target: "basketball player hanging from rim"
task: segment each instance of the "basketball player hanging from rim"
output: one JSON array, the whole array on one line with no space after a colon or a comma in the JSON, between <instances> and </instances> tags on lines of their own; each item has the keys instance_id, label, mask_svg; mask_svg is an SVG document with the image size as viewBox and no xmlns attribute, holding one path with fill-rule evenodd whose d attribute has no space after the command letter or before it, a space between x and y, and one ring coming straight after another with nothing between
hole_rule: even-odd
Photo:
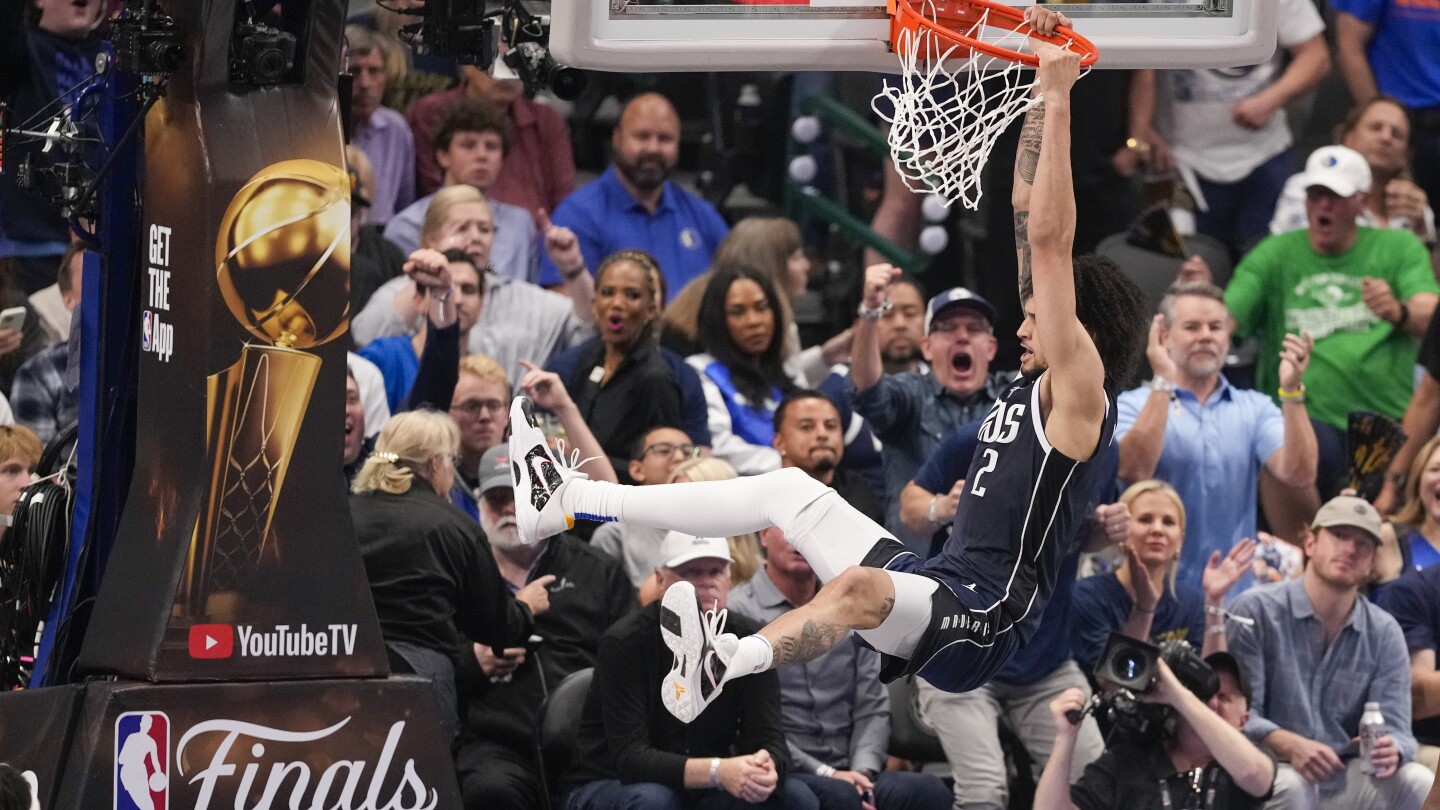
<instances>
[{"instance_id":1,"label":"basketball player hanging from rim","mask_svg":"<svg viewBox=\"0 0 1440 810\"><path fill-rule=\"evenodd\" d=\"M1070 165L1070 89L1080 73L1077 55L1040 44L1039 89L1045 101L1027 113L1016 163L1016 231L1023 307L1021 377L998 399L984 423L951 535L941 554L925 562L827 488L796 468L727 481L632 487L593 482L553 459L523 397L512 408L510 449L516 480L517 520L522 538L530 542L565 530L576 518L629 523L711 537L737 535L776 525L824 583L816 598L743 639L723 632L724 612L702 611L689 582L678 582L666 592L661 609L662 635L675 656L674 667L660 687L663 704L679 719L689 723L734 678L819 657L853 631L884 656L883 680L915 672L943 691L966 691L982 685L1035 630L1101 476L1097 455L1111 450L1117 385L1124 382L1143 342L1147 320L1143 295L1110 261L1092 258L1071 259L1075 206ZM1047 34L1064 16L1033 6L1026 13L1035 29Z\"/></svg>"}]
</instances>

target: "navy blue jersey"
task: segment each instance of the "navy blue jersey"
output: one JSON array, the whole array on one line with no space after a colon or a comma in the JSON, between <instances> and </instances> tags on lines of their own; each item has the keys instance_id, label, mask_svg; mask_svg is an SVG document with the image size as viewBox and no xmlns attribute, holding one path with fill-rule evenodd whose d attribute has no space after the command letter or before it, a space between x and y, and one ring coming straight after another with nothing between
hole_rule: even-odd
<instances>
[{"instance_id":1,"label":"navy blue jersey","mask_svg":"<svg viewBox=\"0 0 1440 810\"><path fill-rule=\"evenodd\" d=\"M1045 435L1038 377L1017 379L995 403L983 423L950 537L939 554L922 568L952 588L963 587L996 601L998 632L1003 633L1014 627L1023 643L1029 641L1054 590L1060 567L1093 503L1093 494L1104 477L1106 465L1098 462L1112 442L1116 419L1115 395L1107 388L1107 407L1095 453L1085 462L1077 462L1051 447Z\"/></svg>"}]
</instances>

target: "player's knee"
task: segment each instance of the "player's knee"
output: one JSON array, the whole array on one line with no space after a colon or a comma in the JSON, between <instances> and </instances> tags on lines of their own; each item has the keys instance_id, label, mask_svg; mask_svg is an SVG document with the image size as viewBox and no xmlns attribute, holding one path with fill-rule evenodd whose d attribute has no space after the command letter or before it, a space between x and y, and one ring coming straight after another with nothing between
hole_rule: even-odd
<instances>
[{"instance_id":1,"label":"player's knee","mask_svg":"<svg viewBox=\"0 0 1440 810\"><path fill-rule=\"evenodd\" d=\"M787 500L793 499L801 505L808 503L830 489L796 466L778 470L771 474L775 489L779 493Z\"/></svg>"},{"instance_id":2,"label":"player's knee","mask_svg":"<svg viewBox=\"0 0 1440 810\"><path fill-rule=\"evenodd\" d=\"M888 574L880 569L851 566L824 587L830 597L853 613L852 622L857 628L864 629L878 627L888 614L894 600L893 584Z\"/></svg>"}]
</instances>

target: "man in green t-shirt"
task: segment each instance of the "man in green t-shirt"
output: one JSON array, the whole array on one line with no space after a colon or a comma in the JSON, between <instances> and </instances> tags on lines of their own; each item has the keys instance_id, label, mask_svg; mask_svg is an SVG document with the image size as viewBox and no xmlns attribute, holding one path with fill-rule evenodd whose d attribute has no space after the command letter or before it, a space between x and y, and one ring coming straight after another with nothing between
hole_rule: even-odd
<instances>
[{"instance_id":1,"label":"man in green t-shirt","mask_svg":"<svg viewBox=\"0 0 1440 810\"><path fill-rule=\"evenodd\" d=\"M1368 164L1358 152L1339 145L1319 149L1309 158L1304 175L1308 228L1268 237L1243 258L1225 292L1226 302L1236 321L1238 338L1256 334L1262 341L1256 369L1256 388L1281 400L1305 397L1320 446L1319 476L1322 497L1344 476L1345 431L1349 411L1373 411L1399 421L1412 395L1418 336L1426 331L1440 293L1423 244L1409 231L1373 229L1356 225L1356 215L1365 207L1372 180ZM1285 333L1308 332L1315 340L1313 356L1299 391L1283 391L1278 388L1279 354Z\"/></svg>"}]
</instances>

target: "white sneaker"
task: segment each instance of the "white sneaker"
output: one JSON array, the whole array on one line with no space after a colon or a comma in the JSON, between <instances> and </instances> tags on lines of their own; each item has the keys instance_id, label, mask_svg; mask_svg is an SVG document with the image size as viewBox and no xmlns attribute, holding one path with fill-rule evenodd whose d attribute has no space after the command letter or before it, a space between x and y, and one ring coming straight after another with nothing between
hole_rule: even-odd
<instances>
[{"instance_id":1,"label":"white sneaker","mask_svg":"<svg viewBox=\"0 0 1440 810\"><path fill-rule=\"evenodd\" d=\"M559 492L570 479L589 477L563 462L564 451L562 446L559 459L550 452L544 432L540 428L529 399L518 395L513 401L510 413L508 448L512 466L517 528L522 543L531 544L572 528L575 521L573 516L563 513Z\"/></svg>"},{"instance_id":2,"label":"white sneaker","mask_svg":"<svg viewBox=\"0 0 1440 810\"><path fill-rule=\"evenodd\" d=\"M739 642L733 634L723 633L727 612L711 610L701 615L693 585L680 580L667 589L662 601L660 616L662 638L674 655L674 664L661 686L662 703L673 716L685 723L690 723L721 694L730 658Z\"/></svg>"}]
</instances>

